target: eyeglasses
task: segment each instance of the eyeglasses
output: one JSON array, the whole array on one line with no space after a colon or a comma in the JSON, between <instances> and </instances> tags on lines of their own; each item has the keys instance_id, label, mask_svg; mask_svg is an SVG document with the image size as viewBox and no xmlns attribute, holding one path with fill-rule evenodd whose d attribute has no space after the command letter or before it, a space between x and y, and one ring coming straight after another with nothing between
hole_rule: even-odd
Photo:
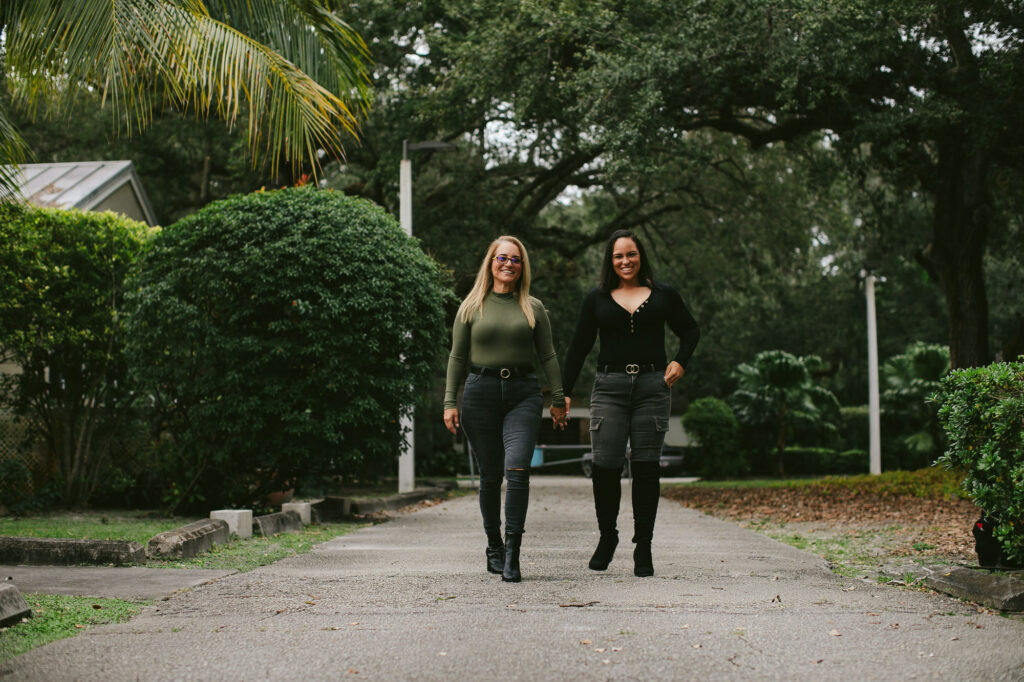
<instances>
[{"instance_id":1,"label":"eyeglasses","mask_svg":"<svg viewBox=\"0 0 1024 682\"><path fill-rule=\"evenodd\" d=\"M522 259L520 257L516 256L497 255L492 258L492 260L496 260L499 264L509 263L513 265L519 265L522 263Z\"/></svg>"}]
</instances>

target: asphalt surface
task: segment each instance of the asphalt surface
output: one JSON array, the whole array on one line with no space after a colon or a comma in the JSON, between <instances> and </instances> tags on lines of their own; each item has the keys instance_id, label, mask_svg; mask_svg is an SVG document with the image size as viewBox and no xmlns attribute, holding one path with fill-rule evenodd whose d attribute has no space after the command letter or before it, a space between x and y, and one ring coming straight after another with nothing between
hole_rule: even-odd
<instances>
[{"instance_id":1,"label":"asphalt surface","mask_svg":"<svg viewBox=\"0 0 1024 682\"><path fill-rule=\"evenodd\" d=\"M0 663L0 679L23 680L465 680L632 679L655 680L1024 680L1024 622L995 615L942 595L883 586L831 574L821 558L662 499L655 537L655 578L634 578L627 532L607 573L591 572L585 567L597 538L587 479L535 477L523 553L523 583L507 584L484 570L484 544L475 497L457 498L333 540L311 552L254 571L226 576L158 601L127 624L100 626ZM625 481L620 527L631 527L628 486Z\"/></svg>"}]
</instances>

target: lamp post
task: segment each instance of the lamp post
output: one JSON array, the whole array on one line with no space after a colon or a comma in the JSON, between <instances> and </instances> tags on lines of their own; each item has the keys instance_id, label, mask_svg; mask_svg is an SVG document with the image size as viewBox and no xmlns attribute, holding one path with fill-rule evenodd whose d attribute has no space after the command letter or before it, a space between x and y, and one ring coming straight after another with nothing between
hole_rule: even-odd
<instances>
[{"instance_id":1,"label":"lamp post","mask_svg":"<svg viewBox=\"0 0 1024 682\"><path fill-rule=\"evenodd\" d=\"M403 140L403 152L400 164L399 213L400 225L405 233L411 237L413 228L412 217L412 166L408 155L408 151L425 150L444 152L456 149L455 145L441 141L429 141L413 143ZM401 419L401 426L404 433L408 434L403 444L402 451L399 456L398 488L400 493L413 491L415 485L414 424L413 407L408 407L403 412Z\"/></svg>"},{"instance_id":2,"label":"lamp post","mask_svg":"<svg viewBox=\"0 0 1024 682\"><path fill-rule=\"evenodd\" d=\"M878 364L877 331L874 286L876 278L870 271L864 271L864 276L867 313L868 357L869 392L869 473L875 475L881 474L880 431L880 410Z\"/></svg>"}]
</instances>

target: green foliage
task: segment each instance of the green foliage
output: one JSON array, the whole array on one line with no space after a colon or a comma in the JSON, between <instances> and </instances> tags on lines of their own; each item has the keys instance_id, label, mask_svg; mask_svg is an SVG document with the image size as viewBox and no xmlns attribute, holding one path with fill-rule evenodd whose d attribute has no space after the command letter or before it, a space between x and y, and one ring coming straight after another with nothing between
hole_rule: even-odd
<instances>
[{"instance_id":1,"label":"green foliage","mask_svg":"<svg viewBox=\"0 0 1024 682\"><path fill-rule=\"evenodd\" d=\"M739 447L739 425L730 406L719 398L705 397L693 402L688 408L681 421L687 433L695 438L700 446L700 476L704 478L725 478L743 475L747 470L747 464Z\"/></svg>"},{"instance_id":2,"label":"green foliage","mask_svg":"<svg viewBox=\"0 0 1024 682\"><path fill-rule=\"evenodd\" d=\"M126 622L150 602L131 602L118 599L36 594L25 594L25 599L34 614L24 622L16 624L0 632L4 644L0 648L0 661L11 658L31 649L61 639L73 636L90 626Z\"/></svg>"},{"instance_id":3,"label":"green foliage","mask_svg":"<svg viewBox=\"0 0 1024 682\"><path fill-rule=\"evenodd\" d=\"M771 428L776 455L776 474L784 473L784 457L787 442L798 429L804 435L826 438L834 434L839 417L839 403L833 393L815 382L812 372L821 368L821 360L815 356L797 357L780 349L759 352L752 363L743 363L736 368L732 375L737 382L737 389L728 398L739 422L745 426L756 428L767 426Z\"/></svg>"},{"instance_id":4,"label":"green foliage","mask_svg":"<svg viewBox=\"0 0 1024 682\"><path fill-rule=\"evenodd\" d=\"M123 304L124 282L135 270L150 229L143 224L109 213L91 213L0 204L0 346L6 358L22 367L22 374L0 376L0 404L28 417L56 462L61 482L61 498L66 505L85 505L100 479L111 444L132 400L126 384L127 370L122 353L125 341Z\"/></svg>"},{"instance_id":5,"label":"green foliage","mask_svg":"<svg viewBox=\"0 0 1024 682\"><path fill-rule=\"evenodd\" d=\"M270 491L289 487L298 476L374 477L392 470L403 438L399 417L403 406L421 403L447 339L443 307L450 297L437 266L382 208L332 191L293 189L240 196L217 202L165 229L153 243L132 297L130 356L135 376L153 400L164 437L167 501L171 507L253 502Z\"/></svg>"},{"instance_id":6,"label":"green foliage","mask_svg":"<svg viewBox=\"0 0 1024 682\"><path fill-rule=\"evenodd\" d=\"M948 443L946 451L936 462L966 475L962 486L974 502L996 521L994 537L1001 541L1005 557L1018 562L1024 561L1024 427L1024 356L1019 361L1012 363L997 363L984 367L952 371L943 381L941 389L933 398L939 405L938 418L944 428Z\"/></svg>"},{"instance_id":7,"label":"green foliage","mask_svg":"<svg viewBox=\"0 0 1024 682\"><path fill-rule=\"evenodd\" d=\"M882 387L881 400L883 419L882 431L885 444L883 451L885 469L899 468L914 469L926 466L942 453L943 443L942 430L936 418L936 406L927 399L940 388L941 379L950 370L950 358L948 346L918 342L909 345L904 353L890 358L880 369Z\"/></svg>"},{"instance_id":8,"label":"green foliage","mask_svg":"<svg viewBox=\"0 0 1024 682\"><path fill-rule=\"evenodd\" d=\"M857 449L840 452L831 448L788 446L784 454L786 472L793 474L858 474L864 472L868 469L868 455L866 451Z\"/></svg>"},{"instance_id":9,"label":"green foliage","mask_svg":"<svg viewBox=\"0 0 1024 682\"><path fill-rule=\"evenodd\" d=\"M241 0L177 3L130 0L115 5L103 0L79 0L73 3L7 2L0 5L0 34L5 36L0 62L0 88L10 91L15 101L34 115L40 110L72 112L81 92L101 88L115 129L135 132L151 123L155 109L172 108L204 118L212 115L234 124L240 112L247 113L248 152L259 152L276 167L286 160L299 169L304 160L316 167L320 151L342 155L340 130L354 135L360 112L367 106L368 50L361 38L333 12L317 2L255 3ZM19 137L0 102L0 166L23 161ZM6 171L0 171L0 189L11 187Z\"/></svg>"},{"instance_id":10,"label":"green foliage","mask_svg":"<svg viewBox=\"0 0 1024 682\"><path fill-rule=\"evenodd\" d=\"M840 411L839 442L843 448L868 450L870 437L869 432L869 405L854 405L852 406L841 406Z\"/></svg>"}]
</instances>

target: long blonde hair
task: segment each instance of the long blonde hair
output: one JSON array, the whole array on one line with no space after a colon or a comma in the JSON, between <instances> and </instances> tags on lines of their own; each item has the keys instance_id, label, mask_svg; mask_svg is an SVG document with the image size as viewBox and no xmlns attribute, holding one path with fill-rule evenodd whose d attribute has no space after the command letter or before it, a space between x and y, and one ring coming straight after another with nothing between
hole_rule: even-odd
<instances>
[{"instance_id":1,"label":"long blonde hair","mask_svg":"<svg viewBox=\"0 0 1024 682\"><path fill-rule=\"evenodd\" d=\"M493 288L493 276L491 272L491 263L500 244L511 243L519 249L522 260L521 273L515 285L514 293L531 328L535 327L535 320L532 299L529 293L531 277L531 272L527 252L521 241L513 236L503 235L492 241L482 261L472 288L460 306L457 317L466 324L481 315L484 302Z\"/></svg>"}]
</instances>

